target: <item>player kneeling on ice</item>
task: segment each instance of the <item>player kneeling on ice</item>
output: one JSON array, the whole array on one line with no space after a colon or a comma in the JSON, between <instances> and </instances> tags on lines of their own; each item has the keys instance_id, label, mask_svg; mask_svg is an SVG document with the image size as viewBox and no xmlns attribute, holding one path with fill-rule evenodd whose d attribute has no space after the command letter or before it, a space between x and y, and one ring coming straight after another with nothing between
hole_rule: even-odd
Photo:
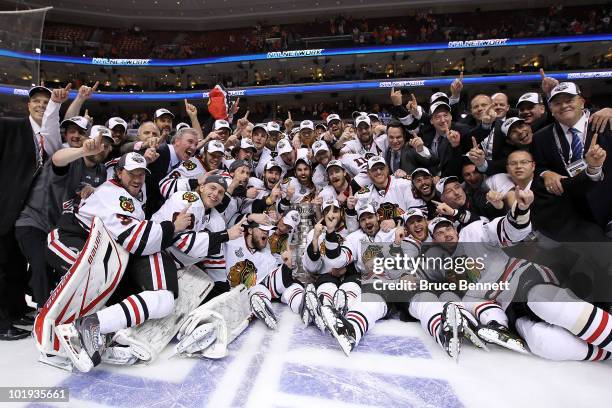
<instances>
[{"instance_id":1,"label":"player kneeling on ice","mask_svg":"<svg viewBox=\"0 0 612 408\"><path fill-rule=\"evenodd\" d=\"M386 302L379 294L369 292L363 295L364 299L354 302L344 316L325 304L321 309L322 317L327 328L337 340L345 354L349 354L375 322L388 316L392 306L399 310L407 311L409 317L404 320L412 318L420 321L422 326L455 361L459 356L461 336L466 336L477 348L487 348L474 332L475 320L468 312L459 306L461 300L456 294L448 292L437 294L430 292L406 291L403 295L405 302L395 303ZM397 255L415 258L421 254L421 244L428 239L427 232L427 219L419 209L413 209L407 213L406 228L395 228L392 249ZM402 273L395 277L395 271L385 277L401 282L411 282L418 286L420 280L426 279L422 270L418 268L411 273ZM381 254L373 254L376 246L365 243L364 250L368 255L365 259L364 267L369 270L373 257Z\"/></svg>"},{"instance_id":2,"label":"player kneeling on ice","mask_svg":"<svg viewBox=\"0 0 612 408\"><path fill-rule=\"evenodd\" d=\"M162 250L172 245L175 233L185 230L193 220L185 209L178 213L174 221L157 222L145 220L141 191L147 171L145 158L137 153L126 153L117 163L114 177L101 185L87 198L83 200L74 214L65 214L57 227L48 234L47 262L58 271L68 271L38 316L35 326L37 343L41 351L53 350L56 336L63 352L78 370L85 372L101 362L101 355L106 343L106 335L125 328L141 324L146 320L164 317L171 312L178 292L177 271L174 262ZM104 224L97 232L106 230L111 239L108 245L96 252L97 246L86 259L81 252L91 238L95 245L103 240L101 232L92 238L89 234L97 219ZM132 295L108 307L102 307L115 291ZM92 260L96 254L104 256L104 269L92 269ZM116 271L107 269L111 256L116 254L119 258L119 265ZM50 334L49 318L61 323ZM126 251L130 253L127 265L121 262L121 254ZM116 243L125 249L116 249ZM125 271L127 279L121 279Z\"/></svg>"},{"instance_id":3,"label":"player kneeling on ice","mask_svg":"<svg viewBox=\"0 0 612 408\"><path fill-rule=\"evenodd\" d=\"M290 307L293 312L299 313L304 295L303 285L292 276L292 255L288 249L281 254L283 263L280 267L268 246L269 233L275 227L251 221L245 225L244 235L226 243L224 251L228 280L233 288L243 283L248 288L251 307L255 316L260 319L271 329L277 329L277 319L271 307L271 300L279 299Z\"/></svg>"}]
</instances>

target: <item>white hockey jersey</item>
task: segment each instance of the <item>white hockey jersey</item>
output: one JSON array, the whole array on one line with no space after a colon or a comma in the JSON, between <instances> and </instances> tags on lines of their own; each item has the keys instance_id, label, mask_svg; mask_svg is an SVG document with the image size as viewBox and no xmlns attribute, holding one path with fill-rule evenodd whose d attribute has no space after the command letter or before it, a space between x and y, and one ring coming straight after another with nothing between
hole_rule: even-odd
<instances>
[{"instance_id":1,"label":"white hockey jersey","mask_svg":"<svg viewBox=\"0 0 612 408\"><path fill-rule=\"evenodd\" d=\"M291 204L295 204L303 202L309 202L316 197L316 190L313 185L312 187L306 186L300 183L296 177L289 177L285 178L281 184L281 188L284 194L286 194L289 186L293 186L295 190L294 196L290 199Z\"/></svg>"},{"instance_id":2,"label":"white hockey jersey","mask_svg":"<svg viewBox=\"0 0 612 408\"><path fill-rule=\"evenodd\" d=\"M341 154L350 153L356 153L363 156L374 155L383 156L384 158L388 146L386 134L381 136L374 138L369 148L364 147L361 142L358 138L352 139L345 143L341 150Z\"/></svg>"},{"instance_id":3,"label":"white hockey jersey","mask_svg":"<svg viewBox=\"0 0 612 408\"><path fill-rule=\"evenodd\" d=\"M370 262L375 258L376 254L370 246L370 244L379 242L392 243L395 238L395 228L385 233L381 228L373 238L368 235L360 229L353 232L347 236L344 245L349 251L349 257L343 261L347 263L351 261L355 263L356 268L359 273L364 273L366 270L366 264Z\"/></svg>"},{"instance_id":4,"label":"white hockey jersey","mask_svg":"<svg viewBox=\"0 0 612 408\"><path fill-rule=\"evenodd\" d=\"M264 169L267 162L276 157L276 152L272 152L268 147L264 147L261 153L259 160L253 160L254 165L255 169L255 176L258 178L262 178L264 171Z\"/></svg>"},{"instance_id":5,"label":"white hockey jersey","mask_svg":"<svg viewBox=\"0 0 612 408\"><path fill-rule=\"evenodd\" d=\"M308 245L302 256L302 264L305 270L311 273L323 274L328 273L334 268L345 267L349 262L343 262L348 256L346 249L342 247L348 234L348 230L345 228L337 232L340 238L338 243L331 243L325 239L327 234L322 233L319 239L319 250L316 254L312 249L312 241L314 233L314 230L310 230L307 236ZM345 254L339 259L332 259L327 256L327 250L329 246L336 247L337 245L341 245L341 250L345 250Z\"/></svg>"},{"instance_id":6,"label":"white hockey jersey","mask_svg":"<svg viewBox=\"0 0 612 408\"><path fill-rule=\"evenodd\" d=\"M378 189L373 185L364 187L354 195L358 200L358 206L371 204L376 211L380 220L403 218L407 210L414 207L418 208L422 208L425 204L423 200L415 198L412 193L412 183L406 179L389 176L389 180L386 189Z\"/></svg>"},{"instance_id":7,"label":"white hockey jersey","mask_svg":"<svg viewBox=\"0 0 612 408\"><path fill-rule=\"evenodd\" d=\"M172 221L159 223L151 220L146 220L141 201L134 197L120 184L112 178L101 185L87 198L81 202L75 216L83 228L88 231L94 217L100 218L106 228L114 239L131 254L138 255L150 255L158 252L171 243L174 230Z\"/></svg>"},{"instance_id":8,"label":"white hockey jersey","mask_svg":"<svg viewBox=\"0 0 612 408\"><path fill-rule=\"evenodd\" d=\"M246 245L245 238L241 237L234 240L228 241L224 246L224 258L225 262L227 279L232 287L234 287L242 283L249 288L262 281L275 269L279 267L275 258L272 254L267 246L263 250L252 252Z\"/></svg>"},{"instance_id":9,"label":"white hockey jersey","mask_svg":"<svg viewBox=\"0 0 612 408\"><path fill-rule=\"evenodd\" d=\"M206 210L199 196L193 192L177 192L170 197L152 217L154 222L172 221L178 213L184 209L187 205L192 204L187 212L193 215L193 222L188 229L175 235L172 245L165 250L172 256L179 269L209 259L217 260L222 250L222 243L228 239L224 230L211 232L210 227L210 214L206 215ZM221 223L217 223L215 230L219 228ZM224 276L217 273L216 275Z\"/></svg>"}]
</instances>

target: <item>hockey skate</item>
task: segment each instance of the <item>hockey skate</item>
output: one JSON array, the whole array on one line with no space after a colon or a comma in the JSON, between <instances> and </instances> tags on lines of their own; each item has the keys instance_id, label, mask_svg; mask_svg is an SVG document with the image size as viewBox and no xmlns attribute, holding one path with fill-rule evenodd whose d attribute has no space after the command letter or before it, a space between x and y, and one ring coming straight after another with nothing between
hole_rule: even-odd
<instances>
[{"instance_id":1,"label":"hockey skate","mask_svg":"<svg viewBox=\"0 0 612 408\"><path fill-rule=\"evenodd\" d=\"M132 353L130 347L113 342L102 351L101 358L102 362L109 364L118 365L133 365L140 361L137 356Z\"/></svg>"},{"instance_id":2,"label":"hockey skate","mask_svg":"<svg viewBox=\"0 0 612 408\"><path fill-rule=\"evenodd\" d=\"M176 347L176 355L192 355L203 351L213 344L217 338L215 328L215 324L211 323L206 323L199 326L195 329L188 336L181 338Z\"/></svg>"},{"instance_id":3,"label":"hockey skate","mask_svg":"<svg viewBox=\"0 0 612 408\"><path fill-rule=\"evenodd\" d=\"M342 315L345 315L348 310L348 301L346 292L342 289L337 289L335 293L334 294L333 301L335 309Z\"/></svg>"},{"instance_id":4,"label":"hockey skate","mask_svg":"<svg viewBox=\"0 0 612 408\"><path fill-rule=\"evenodd\" d=\"M261 297L256 294L250 296L250 302L251 308L255 316L261 320L272 330L276 330L278 325L276 316L267 302Z\"/></svg>"},{"instance_id":5,"label":"hockey skate","mask_svg":"<svg viewBox=\"0 0 612 408\"><path fill-rule=\"evenodd\" d=\"M485 341L485 342L498 345L520 353L529 354L525 342L517 335L513 333L506 327L496 321L491 321L485 326L480 326L477 332L479 337Z\"/></svg>"},{"instance_id":6,"label":"hockey skate","mask_svg":"<svg viewBox=\"0 0 612 408\"><path fill-rule=\"evenodd\" d=\"M322 333L326 333L326 327L321 314L321 303L316 294L315 288L313 284L309 284L305 289L304 298L305 308L312 317L312 319L317 327Z\"/></svg>"},{"instance_id":7,"label":"hockey skate","mask_svg":"<svg viewBox=\"0 0 612 408\"><path fill-rule=\"evenodd\" d=\"M454 303L449 302L444 305L441 316L441 320L438 333L436 334L441 345L447 354L456 361L458 361L461 345L461 338L463 334L463 318L460 308Z\"/></svg>"},{"instance_id":8,"label":"hockey skate","mask_svg":"<svg viewBox=\"0 0 612 408\"><path fill-rule=\"evenodd\" d=\"M321 308L321 315L326 327L338 342L344 353L348 356L355 346L356 342L356 337L354 328L350 322L333 308L327 305L323 305Z\"/></svg>"},{"instance_id":9,"label":"hockey skate","mask_svg":"<svg viewBox=\"0 0 612 408\"><path fill-rule=\"evenodd\" d=\"M72 323L59 325L55 328L55 332L63 349L74 365L80 372L87 372L100 363L102 354L106 343L106 336L99 333L99 321L96 313L79 318Z\"/></svg>"},{"instance_id":10,"label":"hockey skate","mask_svg":"<svg viewBox=\"0 0 612 408\"><path fill-rule=\"evenodd\" d=\"M463 328L463 337L469 340L472 344L478 348L484 349L485 351L489 351L489 350L485 342L479 337L477 333L478 329L478 323L476 319L466 310L460 306L460 310L462 314Z\"/></svg>"}]
</instances>

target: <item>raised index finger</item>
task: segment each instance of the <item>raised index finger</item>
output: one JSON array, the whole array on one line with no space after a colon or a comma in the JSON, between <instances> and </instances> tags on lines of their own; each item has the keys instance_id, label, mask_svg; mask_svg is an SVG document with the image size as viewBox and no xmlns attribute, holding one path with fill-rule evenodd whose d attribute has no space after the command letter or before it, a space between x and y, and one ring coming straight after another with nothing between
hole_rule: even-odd
<instances>
[{"instance_id":1,"label":"raised index finger","mask_svg":"<svg viewBox=\"0 0 612 408\"><path fill-rule=\"evenodd\" d=\"M546 77L546 75L543 68L540 68L539 73L540 71L541 79L545 79Z\"/></svg>"},{"instance_id":2,"label":"raised index finger","mask_svg":"<svg viewBox=\"0 0 612 408\"><path fill-rule=\"evenodd\" d=\"M192 204L193 203L189 203L181 210L181 214L182 212L183 214L187 212L191 206Z\"/></svg>"},{"instance_id":3,"label":"raised index finger","mask_svg":"<svg viewBox=\"0 0 612 408\"><path fill-rule=\"evenodd\" d=\"M592 138L591 142L590 147L589 149L593 149L596 145L597 146L598 133L595 133Z\"/></svg>"},{"instance_id":4,"label":"raised index finger","mask_svg":"<svg viewBox=\"0 0 612 408\"><path fill-rule=\"evenodd\" d=\"M461 82L463 82L463 78L464 74L462 70L460 73L459 80Z\"/></svg>"},{"instance_id":5,"label":"raised index finger","mask_svg":"<svg viewBox=\"0 0 612 408\"><path fill-rule=\"evenodd\" d=\"M70 82L69 82L64 89L65 91L69 91L72 87L72 83Z\"/></svg>"},{"instance_id":6,"label":"raised index finger","mask_svg":"<svg viewBox=\"0 0 612 408\"><path fill-rule=\"evenodd\" d=\"M474 148L478 148L478 144L474 136L472 136L472 140L473 146Z\"/></svg>"},{"instance_id":7,"label":"raised index finger","mask_svg":"<svg viewBox=\"0 0 612 408\"><path fill-rule=\"evenodd\" d=\"M99 85L99 81L96 81L92 88L91 87L92 92L95 92L97 89Z\"/></svg>"}]
</instances>

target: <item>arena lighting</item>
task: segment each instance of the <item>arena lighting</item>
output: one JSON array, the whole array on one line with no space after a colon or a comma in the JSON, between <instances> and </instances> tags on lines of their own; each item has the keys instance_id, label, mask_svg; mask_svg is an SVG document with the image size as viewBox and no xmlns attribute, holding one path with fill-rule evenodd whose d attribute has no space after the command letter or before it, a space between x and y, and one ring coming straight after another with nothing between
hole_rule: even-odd
<instances>
[{"instance_id":1,"label":"arena lighting","mask_svg":"<svg viewBox=\"0 0 612 408\"><path fill-rule=\"evenodd\" d=\"M107 58L88 58L68 56L58 56L19 52L4 49L0 49L0 56L12 58L49 62L68 63L91 65L138 66L170 66L175 67L206 64L216 64L289 58L298 58L343 55L358 55L378 53L425 51L438 50L510 46L543 45L547 44L591 42L612 40L612 34L600 34L596 35L582 35L558 37L512 39L507 38L479 40L453 41L444 43L416 44L324 49L310 49L290 51L281 51L256 54L213 57L194 59L163 60L151 59Z\"/></svg>"},{"instance_id":2,"label":"arena lighting","mask_svg":"<svg viewBox=\"0 0 612 408\"><path fill-rule=\"evenodd\" d=\"M380 80L349 82L342 82L315 84L304 84L280 86L256 87L249 87L241 89L229 90L230 96L250 97L308 93L360 91L367 90L399 88L444 87L450 85L455 77L444 77L446 78ZM188 92L157 93L153 92L134 94L126 92L106 93L95 93L91 98L98 101L138 101L161 100L173 100L207 98L208 92L192 91ZM535 74L509 75L499 75L483 77L464 77L464 84L500 84L530 82L541 82L540 73ZM561 81L570 81L594 79L612 78L612 70L592 71L549 73L546 75ZM0 86L0 94L28 97L28 89L6 86ZM74 98L77 92L71 90L69 98Z\"/></svg>"}]
</instances>

